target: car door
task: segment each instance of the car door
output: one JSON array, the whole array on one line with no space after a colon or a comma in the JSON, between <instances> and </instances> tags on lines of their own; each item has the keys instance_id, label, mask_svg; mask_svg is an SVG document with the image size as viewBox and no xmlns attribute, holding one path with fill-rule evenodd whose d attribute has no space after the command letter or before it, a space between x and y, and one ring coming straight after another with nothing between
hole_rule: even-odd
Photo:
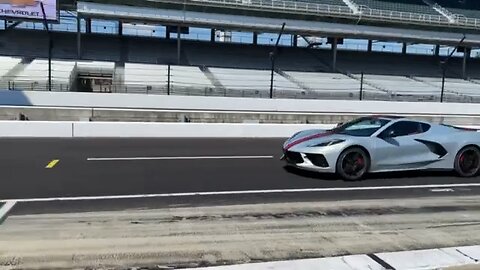
<instances>
[{"instance_id":1,"label":"car door","mask_svg":"<svg viewBox=\"0 0 480 270\"><path fill-rule=\"evenodd\" d=\"M400 121L393 124L378 135L375 139L373 157L372 170L378 171L385 170L398 170L405 169L420 168L438 159L438 156L433 154L426 145L418 141L430 127L428 124L412 121Z\"/></svg>"}]
</instances>

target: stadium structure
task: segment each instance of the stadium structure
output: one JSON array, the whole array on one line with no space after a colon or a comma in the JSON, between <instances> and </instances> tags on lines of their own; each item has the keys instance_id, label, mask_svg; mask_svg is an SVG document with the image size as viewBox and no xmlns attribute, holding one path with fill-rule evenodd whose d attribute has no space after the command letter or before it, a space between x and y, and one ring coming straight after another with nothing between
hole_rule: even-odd
<instances>
[{"instance_id":1,"label":"stadium structure","mask_svg":"<svg viewBox=\"0 0 480 270\"><path fill-rule=\"evenodd\" d=\"M0 31L0 89L38 91L113 92L120 93L279 98L399 100L410 101L480 102L480 62L474 55L480 44L480 2L472 0L260 0L155 0L77 1L59 1L59 19L47 24L49 32L41 22L5 18ZM377 43L400 44L400 52L386 52L378 49ZM191 37L195 28L208 32L208 37L201 40ZM410 47L423 43L428 49L423 53L410 53ZM344 45L353 40L366 42L353 50ZM48 79L48 56L52 57L51 84ZM264 33L270 33L268 44L258 41ZM283 42L275 46L276 38L281 35ZM234 39L235 33L242 33L244 38Z\"/></svg>"}]
</instances>

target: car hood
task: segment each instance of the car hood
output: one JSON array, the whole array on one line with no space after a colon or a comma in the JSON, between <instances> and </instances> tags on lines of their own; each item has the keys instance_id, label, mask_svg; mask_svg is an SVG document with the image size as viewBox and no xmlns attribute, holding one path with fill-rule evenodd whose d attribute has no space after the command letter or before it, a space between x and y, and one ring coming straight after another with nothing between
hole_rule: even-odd
<instances>
[{"instance_id":1,"label":"car hood","mask_svg":"<svg viewBox=\"0 0 480 270\"><path fill-rule=\"evenodd\" d=\"M308 146L325 142L338 139L346 139L348 136L340 134L337 134L330 130L324 130L316 129L314 130L307 130L299 132L295 134L284 143L283 148L285 150L289 150L294 147L301 146Z\"/></svg>"}]
</instances>

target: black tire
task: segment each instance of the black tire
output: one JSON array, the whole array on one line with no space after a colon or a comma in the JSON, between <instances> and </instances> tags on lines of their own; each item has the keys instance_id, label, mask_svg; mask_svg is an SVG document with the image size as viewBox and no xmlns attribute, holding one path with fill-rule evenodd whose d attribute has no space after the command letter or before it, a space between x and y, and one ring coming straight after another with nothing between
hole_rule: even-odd
<instances>
[{"instance_id":1,"label":"black tire","mask_svg":"<svg viewBox=\"0 0 480 270\"><path fill-rule=\"evenodd\" d=\"M361 180L367 173L369 169L370 165L370 159L366 152L362 148L358 147L352 147L343 151L340 155L337 161L336 166L336 172L342 179L350 181L354 181Z\"/></svg>"},{"instance_id":2,"label":"black tire","mask_svg":"<svg viewBox=\"0 0 480 270\"><path fill-rule=\"evenodd\" d=\"M476 147L472 146L468 146L461 149L457 154L455 158L454 164L454 168L457 174L462 177L473 177L477 175L480 171L480 150Z\"/></svg>"}]
</instances>

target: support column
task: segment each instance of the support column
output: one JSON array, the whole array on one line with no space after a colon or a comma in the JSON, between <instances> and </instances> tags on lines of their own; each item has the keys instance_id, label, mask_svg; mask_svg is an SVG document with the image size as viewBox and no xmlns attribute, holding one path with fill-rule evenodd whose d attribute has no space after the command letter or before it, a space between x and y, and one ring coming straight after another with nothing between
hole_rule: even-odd
<instances>
[{"instance_id":1,"label":"support column","mask_svg":"<svg viewBox=\"0 0 480 270\"><path fill-rule=\"evenodd\" d=\"M402 50L402 54L406 54L407 52L407 44L405 43L403 43Z\"/></svg>"},{"instance_id":2,"label":"support column","mask_svg":"<svg viewBox=\"0 0 480 270\"><path fill-rule=\"evenodd\" d=\"M77 17L77 58L80 59L82 58L81 53L81 18L79 17Z\"/></svg>"},{"instance_id":3,"label":"support column","mask_svg":"<svg viewBox=\"0 0 480 270\"><path fill-rule=\"evenodd\" d=\"M210 41L213 43L215 42L215 29L211 29Z\"/></svg>"},{"instance_id":4,"label":"support column","mask_svg":"<svg viewBox=\"0 0 480 270\"><path fill-rule=\"evenodd\" d=\"M368 40L367 51L368 52L372 52L372 47L373 43L372 40Z\"/></svg>"},{"instance_id":5,"label":"support column","mask_svg":"<svg viewBox=\"0 0 480 270\"><path fill-rule=\"evenodd\" d=\"M91 18L87 18L85 19L86 25L86 33L90 34L92 32L91 25L92 27L91 22Z\"/></svg>"},{"instance_id":6,"label":"support column","mask_svg":"<svg viewBox=\"0 0 480 270\"><path fill-rule=\"evenodd\" d=\"M440 50L440 45L437 44L435 47L434 55L437 57L439 56Z\"/></svg>"},{"instance_id":7,"label":"support column","mask_svg":"<svg viewBox=\"0 0 480 270\"><path fill-rule=\"evenodd\" d=\"M165 37L168 41L170 38L170 27L168 26L166 26L166 35Z\"/></svg>"},{"instance_id":8,"label":"support column","mask_svg":"<svg viewBox=\"0 0 480 270\"><path fill-rule=\"evenodd\" d=\"M118 35L121 36L123 35L123 23L124 22L120 21L118 23Z\"/></svg>"},{"instance_id":9,"label":"support column","mask_svg":"<svg viewBox=\"0 0 480 270\"><path fill-rule=\"evenodd\" d=\"M181 28L179 24L177 27L177 64L180 64L181 52Z\"/></svg>"},{"instance_id":10,"label":"support column","mask_svg":"<svg viewBox=\"0 0 480 270\"><path fill-rule=\"evenodd\" d=\"M333 58L332 63L332 67L333 71L336 71L337 55L337 43L338 41L336 37L334 39L333 37L332 48Z\"/></svg>"},{"instance_id":11,"label":"support column","mask_svg":"<svg viewBox=\"0 0 480 270\"><path fill-rule=\"evenodd\" d=\"M298 47L298 35L294 35L292 36L293 38L293 47Z\"/></svg>"},{"instance_id":12,"label":"support column","mask_svg":"<svg viewBox=\"0 0 480 270\"><path fill-rule=\"evenodd\" d=\"M258 43L258 33L254 32L253 35L253 45L257 45Z\"/></svg>"},{"instance_id":13,"label":"support column","mask_svg":"<svg viewBox=\"0 0 480 270\"><path fill-rule=\"evenodd\" d=\"M467 61L469 57L470 59L470 55L471 51L470 48L468 48L464 47L464 53L462 69L462 73L464 80L467 76Z\"/></svg>"}]
</instances>

